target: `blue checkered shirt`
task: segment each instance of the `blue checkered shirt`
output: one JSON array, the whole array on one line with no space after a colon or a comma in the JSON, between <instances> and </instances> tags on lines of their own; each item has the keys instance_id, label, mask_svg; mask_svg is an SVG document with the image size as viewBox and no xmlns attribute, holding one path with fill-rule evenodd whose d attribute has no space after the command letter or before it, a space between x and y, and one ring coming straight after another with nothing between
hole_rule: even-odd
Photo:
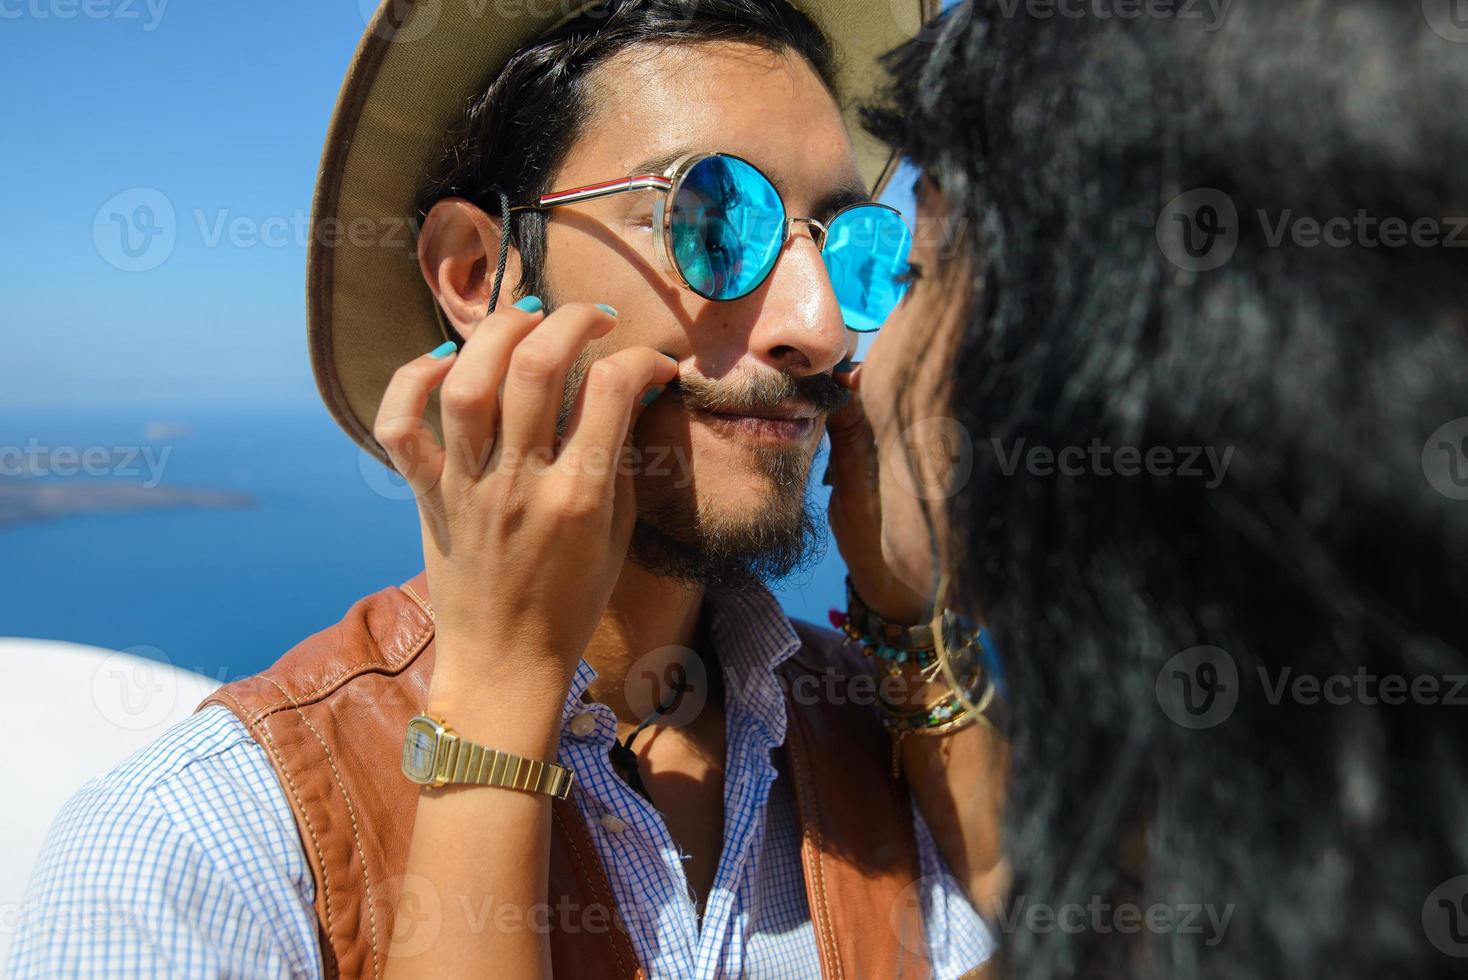
<instances>
[{"instance_id":1,"label":"blue checkered shirt","mask_svg":"<svg viewBox=\"0 0 1468 980\"><path fill-rule=\"evenodd\" d=\"M310 868L287 800L265 753L234 714L213 705L186 719L112 771L88 783L60 812L47 838L21 911L9 972L15 980L71 976L146 977L166 976L321 977L322 971ZM713 642L725 674L727 729L724 848L702 917L689 890L678 848L659 813L619 777L607 757L617 729L611 709L580 699L596 672L583 660L566 701L559 761L577 772L577 798L641 963L652 977L817 977L821 968L801 870L799 826L789 780L777 779L770 752L786 737L785 702L773 670L800 647L799 639L774 597L762 589L752 595L708 595ZM987 960L993 949L992 936L945 868L925 824L914 810L922 876L918 890L935 977L956 977ZM595 725L570 722L588 712Z\"/></svg>"}]
</instances>

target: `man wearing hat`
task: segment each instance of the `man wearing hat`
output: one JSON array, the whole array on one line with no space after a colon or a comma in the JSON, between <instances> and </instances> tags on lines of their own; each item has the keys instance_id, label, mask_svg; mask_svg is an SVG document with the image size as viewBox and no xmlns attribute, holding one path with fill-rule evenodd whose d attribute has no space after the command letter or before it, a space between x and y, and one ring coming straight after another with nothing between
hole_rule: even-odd
<instances>
[{"instance_id":1,"label":"man wearing hat","mask_svg":"<svg viewBox=\"0 0 1468 980\"><path fill-rule=\"evenodd\" d=\"M338 624L302 642L263 674L227 685L157 743L84 790L60 815L37 871L11 968L18 978L60 973L297 975L824 976L960 976L987 960L992 940L935 846L874 707L852 680L873 668L835 633L788 619L761 582L795 569L817 541L804 490L822 433L854 412L839 376L859 330L875 329L900 296L908 236L895 213L870 203L893 163L842 116L876 84L876 58L930 13L920 1L812 0L803 14L781 0L614 0L590 5L417 0L379 9L352 63L328 136L315 202L309 272L310 352L323 399L349 435L413 486L422 519L426 573L358 601ZM903 585L882 567L874 537L842 539L865 626L878 629L924 618L923 584ZM418 231L406 248L391 231L407 218Z\"/></svg>"}]
</instances>

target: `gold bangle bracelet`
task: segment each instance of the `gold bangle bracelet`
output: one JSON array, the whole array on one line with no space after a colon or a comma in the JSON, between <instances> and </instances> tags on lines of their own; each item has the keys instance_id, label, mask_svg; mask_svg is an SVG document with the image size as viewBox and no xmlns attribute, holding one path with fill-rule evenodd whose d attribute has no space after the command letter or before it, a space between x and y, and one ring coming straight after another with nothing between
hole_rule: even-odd
<instances>
[{"instance_id":1,"label":"gold bangle bracelet","mask_svg":"<svg viewBox=\"0 0 1468 980\"><path fill-rule=\"evenodd\" d=\"M916 736L939 737L950 735L981 723L993 729L992 724L983 715L965 712L957 717L937 727L904 729L892 733L892 774L895 779L901 776L901 748L903 740L910 735Z\"/></svg>"},{"instance_id":2,"label":"gold bangle bracelet","mask_svg":"<svg viewBox=\"0 0 1468 980\"><path fill-rule=\"evenodd\" d=\"M949 653L940 613L933 632L934 641L937 659L950 689L969 714L980 715L992 699L994 692L994 686L992 682L986 685L985 693L981 698L982 704L976 704L968 695L955 675ZM946 572L940 579L935 607L940 610L945 608L943 604L951 581Z\"/></svg>"}]
</instances>

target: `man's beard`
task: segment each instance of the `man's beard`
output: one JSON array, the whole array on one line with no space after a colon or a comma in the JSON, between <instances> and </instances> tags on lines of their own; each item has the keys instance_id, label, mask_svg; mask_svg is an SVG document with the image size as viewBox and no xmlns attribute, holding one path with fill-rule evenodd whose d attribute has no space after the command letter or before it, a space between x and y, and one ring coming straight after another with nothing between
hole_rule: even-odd
<instances>
[{"instance_id":1,"label":"man's beard","mask_svg":"<svg viewBox=\"0 0 1468 980\"><path fill-rule=\"evenodd\" d=\"M689 487L657 500L640 491L636 518L627 560L655 575L726 592L750 592L819 563L826 553L825 525L807 494L811 461L803 449L752 448L757 466L768 480L767 507L756 517L737 520L699 513L695 492ZM798 397L828 416L847 401L850 395L825 374L796 378L780 373L739 391L729 391L704 379L673 380L664 396L722 411L741 411ZM600 351L595 342L575 361L566 378L557 424L557 435L563 435L586 372Z\"/></svg>"},{"instance_id":2,"label":"man's beard","mask_svg":"<svg viewBox=\"0 0 1468 980\"><path fill-rule=\"evenodd\" d=\"M726 592L749 592L816 564L825 554L824 526L806 493L810 462L802 450L757 450L758 466L769 479L768 506L752 518L736 519L699 513L694 492L688 488L667 499L644 504L640 495L637 520L632 534L628 560L655 575Z\"/></svg>"}]
</instances>

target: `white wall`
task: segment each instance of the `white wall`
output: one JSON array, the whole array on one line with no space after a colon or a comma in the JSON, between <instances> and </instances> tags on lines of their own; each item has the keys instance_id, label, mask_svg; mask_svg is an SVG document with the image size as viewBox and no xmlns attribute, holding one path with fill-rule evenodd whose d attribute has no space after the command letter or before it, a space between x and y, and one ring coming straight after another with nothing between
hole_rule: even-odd
<instances>
[{"instance_id":1,"label":"white wall","mask_svg":"<svg viewBox=\"0 0 1468 980\"><path fill-rule=\"evenodd\" d=\"M54 814L86 781L110 769L184 717L218 684L207 677L133 655L55 641L0 638L0 778L0 938L0 973L22 913L25 885Z\"/></svg>"}]
</instances>

